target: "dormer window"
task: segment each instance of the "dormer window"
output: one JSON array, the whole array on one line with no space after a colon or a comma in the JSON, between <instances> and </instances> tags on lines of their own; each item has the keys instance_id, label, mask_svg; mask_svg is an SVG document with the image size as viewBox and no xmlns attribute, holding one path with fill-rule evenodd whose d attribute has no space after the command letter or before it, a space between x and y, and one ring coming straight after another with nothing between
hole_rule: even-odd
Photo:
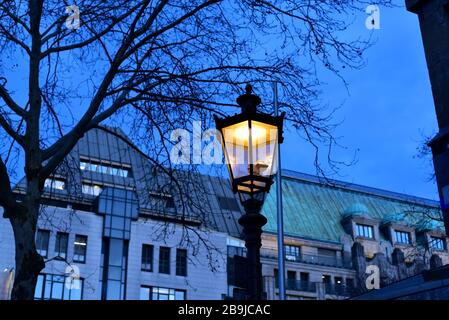
<instances>
[{"instance_id":1,"label":"dormer window","mask_svg":"<svg viewBox=\"0 0 449 320\"><path fill-rule=\"evenodd\" d=\"M86 183L82 183L82 193L85 194L94 196L98 196L101 192L103 188L101 186L93 184Z\"/></svg>"},{"instance_id":2,"label":"dormer window","mask_svg":"<svg viewBox=\"0 0 449 320\"><path fill-rule=\"evenodd\" d=\"M431 249L438 250L442 251L445 250L444 239L439 237L435 237L431 236L429 242L429 246Z\"/></svg>"},{"instance_id":3,"label":"dormer window","mask_svg":"<svg viewBox=\"0 0 449 320\"><path fill-rule=\"evenodd\" d=\"M44 184L44 188L54 190L61 190L59 191L65 190L66 186L65 185L65 181L64 179L56 178L49 178L45 180Z\"/></svg>"},{"instance_id":4,"label":"dormer window","mask_svg":"<svg viewBox=\"0 0 449 320\"><path fill-rule=\"evenodd\" d=\"M154 207L170 209L174 209L175 207L175 203L172 195L164 193L152 191L149 192L150 200L150 204Z\"/></svg>"},{"instance_id":5,"label":"dormer window","mask_svg":"<svg viewBox=\"0 0 449 320\"><path fill-rule=\"evenodd\" d=\"M285 259L289 261L300 261L300 246L286 245L284 246L285 254Z\"/></svg>"},{"instance_id":6,"label":"dormer window","mask_svg":"<svg viewBox=\"0 0 449 320\"><path fill-rule=\"evenodd\" d=\"M84 171L88 171L122 177L126 178L131 176L131 167L128 165L110 162L102 160L101 161L84 158L82 157L80 161L80 169Z\"/></svg>"},{"instance_id":7,"label":"dormer window","mask_svg":"<svg viewBox=\"0 0 449 320\"><path fill-rule=\"evenodd\" d=\"M408 245L411 244L411 240L410 233L405 231L395 230L394 231L395 242L399 244L404 244Z\"/></svg>"},{"instance_id":8,"label":"dormer window","mask_svg":"<svg viewBox=\"0 0 449 320\"><path fill-rule=\"evenodd\" d=\"M356 236L370 239L374 239L374 230L373 226L369 225L361 224L356 224Z\"/></svg>"}]
</instances>

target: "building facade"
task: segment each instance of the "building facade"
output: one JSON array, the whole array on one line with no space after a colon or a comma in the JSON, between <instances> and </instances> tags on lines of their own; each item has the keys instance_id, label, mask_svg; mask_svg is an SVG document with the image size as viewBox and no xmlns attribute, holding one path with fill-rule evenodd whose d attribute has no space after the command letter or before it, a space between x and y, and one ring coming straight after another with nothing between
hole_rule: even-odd
<instances>
[{"instance_id":1,"label":"building facade","mask_svg":"<svg viewBox=\"0 0 449 320\"><path fill-rule=\"evenodd\" d=\"M135 147L119 130L107 128L92 130L81 140L53 176L47 180L36 240L37 248L46 261L46 266L39 277L35 299L142 299L147 300L202 299L244 299L246 258L242 232L237 220L244 212L226 179L158 167ZM284 201L287 295L288 299L344 299L366 291L367 270L370 265L378 266L381 286L412 276L430 266L430 260L441 259L441 265L449 263L447 240L438 223L430 223L429 216L440 214L438 202L337 181L322 181L316 177L284 170L283 188ZM264 231L261 253L266 299L278 299L275 191L271 191L261 212L269 219ZM8 220L0 219L0 298L8 296L14 271L14 239ZM23 196L25 185L23 180L15 188L16 197Z\"/></svg>"}]
</instances>

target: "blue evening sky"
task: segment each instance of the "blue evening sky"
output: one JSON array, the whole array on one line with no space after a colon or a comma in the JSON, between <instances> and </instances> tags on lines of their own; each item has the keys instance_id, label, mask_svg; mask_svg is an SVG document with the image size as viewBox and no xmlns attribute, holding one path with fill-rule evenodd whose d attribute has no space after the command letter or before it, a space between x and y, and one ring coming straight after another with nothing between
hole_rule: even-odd
<instances>
[{"instance_id":1,"label":"blue evening sky","mask_svg":"<svg viewBox=\"0 0 449 320\"><path fill-rule=\"evenodd\" d=\"M334 122L342 122L335 132L340 144L347 148L335 148L333 154L334 160L350 161L357 150L357 163L349 167L341 167L339 174L330 177L345 181L423 197L437 199L437 191L435 183L429 180L432 170L431 162L417 158L417 148L424 142L424 136L433 135L437 130L437 125L417 16L401 8L381 8L381 30L368 31L365 27L365 17L362 12L353 27L357 34L369 36L372 31L376 44L366 52L367 66L360 70L347 70L344 76L349 84L349 94L341 81L331 75L322 90L321 101L333 107L342 105L335 117ZM316 173L314 165L314 151L308 143L300 139L295 132L287 132L282 149L283 168L312 174ZM21 60L13 71L11 89L20 91L26 74L21 72L25 67Z\"/></svg>"},{"instance_id":2,"label":"blue evening sky","mask_svg":"<svg viewBox=\"0 0 449 320\"><path fill-rule=\"evenodd\" d=\"M419 27L418 17L402 8L381 8L381 30L373 30L373 36L376 41L375 45L366 53L367 66L360 70L351 70L344 75L350 86L348 94L341 82L333 81L323 88L323 101L335 106L344 103L336 116L337 121L343 120L334 134L340 138L339 142L348 149L335 149L333 155L335 159L349 161L357 149L357 163L349 167L342 167L335 179L433 199L438 198L435 182L429 180L433 169L430 162L416 157L418 153L417 149L423 142L425 136L430 136L437 132L437 125L430 85ZM296 133L287 133L282 149L283 168L314 174L313 151L309 145L297 138ZM364 18L358 23L367 35L371 32L364 27Z\"/></svg>"}]
</instances>

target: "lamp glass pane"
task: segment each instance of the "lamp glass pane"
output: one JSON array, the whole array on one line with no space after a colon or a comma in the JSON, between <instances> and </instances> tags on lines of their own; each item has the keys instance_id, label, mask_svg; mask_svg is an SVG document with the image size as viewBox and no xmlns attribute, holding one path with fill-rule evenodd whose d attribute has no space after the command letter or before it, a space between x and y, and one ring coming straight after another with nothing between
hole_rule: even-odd
<instances>
[{"instance_id":1,"label":"lamp glass pane","mask_svg":"<svg viewBox=\"0 0 449 320\"><path fill-rule=\"evenodd\" d=\"M248 175L249 173L249 121L243 121L243 122L223 128L223 138L225 146L226 160L232 172L231 173L234 179L237 178Z\"/></svg>"},{"instance_id":2,"label":"lamp glass pane","mask_svg":"<svg viewBox=\"0 0 449 320\"><path fill-rule=\"evenodd\" d=\"M226 160L232 171L234 179L241 177L250 175L250 164L254 164L254 175L268 177L276 173L277 169L277 163L276 158L278 135L278 127L255 121L251 121L251 129L249 121L243 121L243 122L223 128L223 137L225 145L226 156Z\"/></svg>"},{"instance_id":3,"label":"lamp glass pane","mask_svg":"<svg viewBox=\"0 0 449 320\"><path fill-rule=\"evenodd\" d=\"M251 125L252 143L253 146L252 151L252 158L254 166L254 175L268 177L277 172L277 156L278 127L255 121L252 121Z\"/></svg>"}]
</instances>

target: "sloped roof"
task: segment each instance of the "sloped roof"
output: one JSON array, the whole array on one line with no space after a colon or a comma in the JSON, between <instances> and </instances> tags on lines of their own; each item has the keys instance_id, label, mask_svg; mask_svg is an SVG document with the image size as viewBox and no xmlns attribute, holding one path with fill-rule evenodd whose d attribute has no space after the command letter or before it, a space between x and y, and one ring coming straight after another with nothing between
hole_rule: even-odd
<instances>
[{"instance_id":1,"label":"sloped roof","mask_svg":"<svg viewBox=\"0 0 449 320\"><path fill-rule=\"evenodd\" d=\"M349 213L353 214L357 211L364 211L362 213L381 222L396 215L401 214L404 223L416 225L422 216L421 212L431 211L437 215L439 211L439 203L435 201L353 184L332 180L325 181L310 175L284 170L283 175L283 181L284 231L286 235L327 241L340 242L340 237L346 233L341 224L342 217ZM268 222L264 229L268 232L277 232L276 187L275 184L267 196L262 212L267 217Z\"/></svg>"}]
</instances>

